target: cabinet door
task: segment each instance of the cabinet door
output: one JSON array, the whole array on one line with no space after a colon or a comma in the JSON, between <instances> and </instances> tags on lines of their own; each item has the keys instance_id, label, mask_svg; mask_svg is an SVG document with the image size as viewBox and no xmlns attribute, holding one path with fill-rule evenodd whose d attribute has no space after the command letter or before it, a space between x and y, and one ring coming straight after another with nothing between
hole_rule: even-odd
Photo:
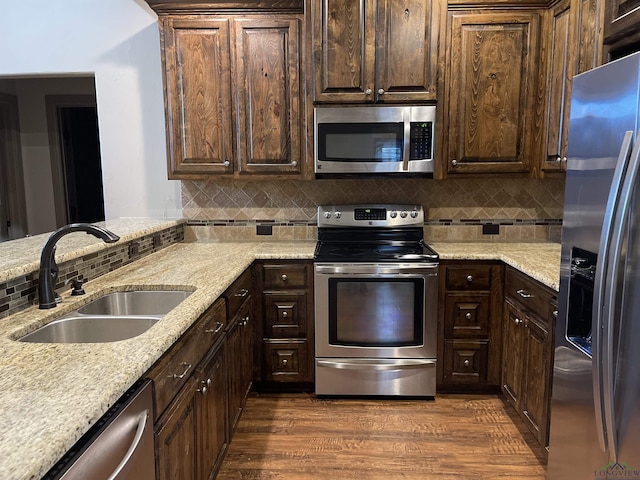
<instances>
[{"instance_id":1,"label":"cabinet door","mask_svg":"<svg viewBox=\"0 0 640 480\"><path fill-rule=\"evenodd\" d=\"M640 2L637 0L609 0L605 2L606 6L605 15L604 36L607 43L617 40L621 37L640 31Z\"/></svg>"},{"instance_id":2,"label":"cabinet door","mask_svg":"<svg viewBox=\"0 0 640 480\"><path fill-rule=\"evenodd\" d=\"M301 141L302 96L300 68L301 64L300 31L301 17L280 17L267 19L234 19L235 39L236 85L237 91L239 174L301 174L303 163Z\"/></svg>"},{"instance_id":3,"label":"cabinet door","mask_svg":"<svg viewBox=\"0 0 640 480\"><path fill-rule=\"evenodd\" d=\"M223 341L212 352L198 371L197 400L197 426L198 466L199 472L198 479L205 480L211 479L219 467L228 444L227 429L227 382L226 375L225 342Z\"/></svg>"},{"instance_id":4,"label":"cabinet door","mask_svg":"<svg viewBox=\"0 0 640 480\"><path fill-rule=\"evenodd\" d=\"M537 94L538 78L540 13L499 12L477 13L468 12L464 13L450 13L449 83L449 112L447 173L526 173L531 171L532 146L536 135L536 117L539 113L538 102L542 100Z\"/></svg>"},{"instance_id":5,"label":"cabinet door","mask_svg":"<svg viewBox=\"0 0 640 480\"><path fill-rule=\"evenodd\" d=\"M523 336L524 324L524 315L509 303L505 301L505 315L503 329L503 350L502 389L510 402L519 410L523 388L522 379L523 364L525 360L523 348L524 346Z\"/></svg>"},{"instance_id":6,"label":"cabinet door","mask_svg":"<svg viewBox=\"0 0 640 480\"><path fill-rule=\"evenodd\" d=\"M523 377L522 410L524 418L530 429L541 445L545 445L548 417L550 349L548 338L548 332L534 321L528 318L525 325L524 342L524 350L526 354L524 365Z\"/></svg>"},{"instance_id":7,"label":"cabinet door","mask_svg":"<svg viewBox=\"0 0 640 480\"><path fill-rule=\"evenodd\" d=\"M195 480L197 471L196 458L196 388L194 379L190 379L183 388L156 426L156 439L158 474L158 480Z\"/></svg>"},{"instance_id":8,"label":"cabinet door","mask_svg":"<svg viewBox=\"0 0 640 480\"><path fill-rule=\"evenodd\" d=\"M230 67L229 22L225 19L187 19L170 17L163 20L163 58L165 69L165 104L166 111L169 172L169 178L196 178L200 175L233 173L233 134Z\"/></svg>"},{"instance_id":9,"label":"cabinet door","mask_svg":"<svg viewBox=\"0 0 640 480\"><path fill-rule=\"evenodd\" d=\"M573 72L575 49L571 48L573 41L571 33L571 18L570 1L566 0L552 8L550 14L551 30L549 38L550 43L550 71L548 101L548 120L546 132L546 153L542 168L544 172L560 171L565 169L570 102L570 88Z\"/></svg>"},{"instance_id":10,"label":"cabinet door","mask_svg":"<svg viewBox=\"0 0 640 480\"><path fill-rule=\"evenodd\" d=\"M418 101L435 100L438 62L438 44L442 10L440 0L378 0L378 28L376 34L376 76L374 93L378 102Z\"/></svg>"},{"instance_id":11,"label":"cabinet door","mask_svg":"<svg viewBox=\"0 0 640 480\"><path fill-rule=\"evenodd\" d=\"M271 292L263 294L264 314L264 336L271 338L307 338L307 296L306 292L294 292L286 291L284 292Z\"/></svg>"},{"instance_id":12,"label":"cabinet door","mask_svg":"<svg viewBox=\"0 0 640 480\"><path fill-rule=\"evenodd\" d=\"M311 2L312 14L314 69L315 80L314 99L318 102L366 103L374 100L373 92L375 79L375 0L316 0Z\"/></svg>"},{"instance_id":13,"label":"cabinet door","mask_svg":"<svg viewBox=\"0 0 640 480\"><path fill-rule=\"evenodd\" d=\"M241 320L237 320L234 324L227 337L227 366L228 388L228 416L229 440L231 440L242 409L243 394L242 363L242 329Z\"/></svg>"}]
</instances>

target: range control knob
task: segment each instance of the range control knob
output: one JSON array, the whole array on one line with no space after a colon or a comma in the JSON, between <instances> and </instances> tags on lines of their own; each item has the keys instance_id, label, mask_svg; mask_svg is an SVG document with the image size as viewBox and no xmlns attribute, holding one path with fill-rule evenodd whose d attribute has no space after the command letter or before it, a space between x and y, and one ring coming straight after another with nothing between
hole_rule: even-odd
<instances>
[{"instance_id":1,"label":"range control knob","mask_svg":"<svg viewBox=\"0 0 640 480\"><path fill-rule=\"evenodd\" d=\"M336 211L335 213L334 211L334 217L337 219L341 218L341 213L340 211Z\"/></svg>"},{"instance_id":2,"label":"range control knob","mask_svg":"<svg viewBox=\"0 0 640 480\"><path fill-rule=\"evenodd\" d=\"M418 214L417 210L412 210L410 214L411 218L415 218L419 215Z\"/></svg>"},{"instance_id":3,"label":"range control knob","mask_svg":"<svg viewBox=\"0 0 640 480\"><path fill-rule=\"evenodd\" d=\"M323 214L324 218L328 218L327 219L331 218L331 212L327 211L326 210Z\"/></svg>"},{"instance_id":4,"label":"range control knob","mask_svg":"<svg viewBox=\"0 0 640 480\"><path fill-rule=\"evenodd\" d=\"M390 212L390 217L392 218L396 218L397 216L397 212L394 210Z\"/></svg>"},{"instance_id":5,"label":"range control knob","mask_svg":"<svg viewBox=\"0 0 640 480\"><path fill-rule=\"evenodd\" d=\"M401 213L400 211L400 217L404 219L405 218L407 217L408 213L406 211L402 211Z\"/></svg>"}]
</instances>

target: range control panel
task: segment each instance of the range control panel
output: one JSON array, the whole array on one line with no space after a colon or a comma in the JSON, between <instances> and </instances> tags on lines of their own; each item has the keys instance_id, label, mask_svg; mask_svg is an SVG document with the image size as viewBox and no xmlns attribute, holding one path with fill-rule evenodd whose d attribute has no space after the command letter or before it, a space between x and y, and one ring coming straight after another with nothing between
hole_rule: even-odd
<instances>
[{"instance_id":1,"label":"range control panel","mask_svg":"<svg viewBox=\"0 0 640 480\"><path fill-rule=\"evenodd\" d=\"M318 206L318 227L368 227L409 227L422 226L424 223L424 215L422 206L415 205L388 204L390 205L344 205L322 206Z\"/></svg>"}]
</instances>

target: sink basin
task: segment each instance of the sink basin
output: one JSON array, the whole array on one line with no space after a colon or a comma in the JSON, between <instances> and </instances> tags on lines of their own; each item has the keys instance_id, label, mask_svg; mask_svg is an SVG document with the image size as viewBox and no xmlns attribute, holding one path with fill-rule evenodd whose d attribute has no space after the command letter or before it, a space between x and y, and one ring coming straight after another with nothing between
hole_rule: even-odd
<instances>
[{"instance_id":1,"label":"sink basin","mask_svg":"<svg viewBox=\"0 0 640 480\"><path fill-rule=\"evenodd\" d=\"M99 343L119 341L135 337L145 332L166 314L189 296L193 292L180 290L137 290L131 291L110 293L96 299L84 306L18 339L22 342L45 343Z\"/></svg>"},{"instance_id":2,"label":"sink basin","mask_svg":"<svg viewBox=\"0 0 640 480\"><path fill-rule=\"evenodd\" d=\"M97 299L78 309L79 314L124 316L139 315L161 316L166 314L189 296L193 292L178 290L164 290L150 291L136 290L138 291L116 292L107 294Z\"/></svg>"},{"instance_id":3,"label":"sink basin","mask_svg":"<svg viewBox=\"0 0 640 480\"><path fill-rule=\"evenodd\" d=\"M160 316L115 316L93 315L89 316L75 315L70 315L54 321L19 339L23 342L44 343L95 343L112 342L132 338L143 333L160 320Z\"/></svg>"}]
</instances>

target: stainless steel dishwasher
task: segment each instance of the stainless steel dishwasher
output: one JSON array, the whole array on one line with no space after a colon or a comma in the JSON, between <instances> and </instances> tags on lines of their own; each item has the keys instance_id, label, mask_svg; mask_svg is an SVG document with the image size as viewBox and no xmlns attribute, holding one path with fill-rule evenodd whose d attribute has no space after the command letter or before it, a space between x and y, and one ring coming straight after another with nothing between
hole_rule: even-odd
<instances>
[{"instance_id":1,"label":"stainless steel dishwasher","mask_svg":"<svg viewBox=\"0 0 640 480\"><path fill-rule=\"evenodd\" d=\"M138 382L119 399L104 415L45 476L43 480L155 480L155 470L153 422L153 406L151 382L147 380Z\"/></svg>"}]
</instances>

